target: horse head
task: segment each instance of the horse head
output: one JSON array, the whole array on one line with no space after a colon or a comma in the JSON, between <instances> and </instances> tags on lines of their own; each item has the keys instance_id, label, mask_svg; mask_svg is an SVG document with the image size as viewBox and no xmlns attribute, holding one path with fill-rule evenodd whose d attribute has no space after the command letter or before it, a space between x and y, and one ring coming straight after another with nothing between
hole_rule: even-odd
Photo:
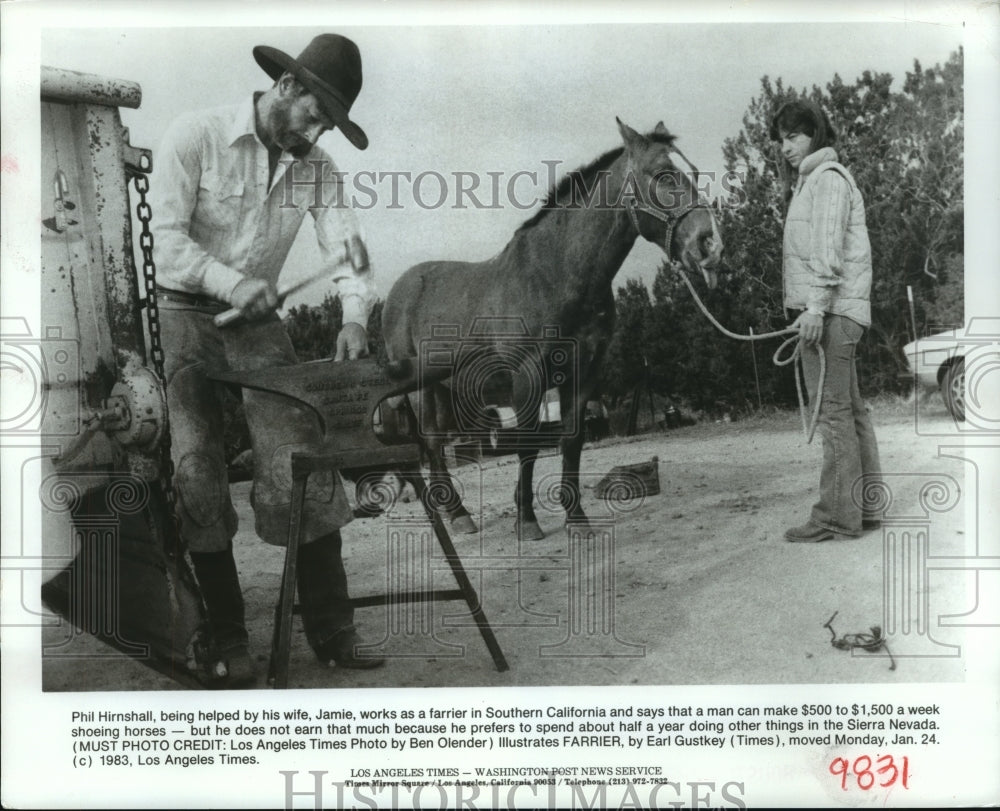
<instances>
[{"instance_id":1,"label":"horse head","mask_svg":"<svg viewBox=\"0 0 1000 811\"><path fill-rule=\"evenodd\" d=\"M715 287L717 282L716 270L721 258L723 243L712 207L699 193L693 178L677 167L672 158L679 156L687 162L675 145L675 138L660 121L649 135L642 135L616 118L625 144L627 169L621 197L639 234L649 241L661 246L672 260L680 261L689 272L699 271L710 289ZM690 163L692 176L697 172Z\"/></svg>"}]
</instances>

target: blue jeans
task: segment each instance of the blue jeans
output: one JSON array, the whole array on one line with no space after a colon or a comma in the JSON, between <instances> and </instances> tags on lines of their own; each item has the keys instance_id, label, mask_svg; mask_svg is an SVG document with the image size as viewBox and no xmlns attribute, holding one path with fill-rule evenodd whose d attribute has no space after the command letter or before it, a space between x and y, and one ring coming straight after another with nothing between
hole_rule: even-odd
<instances>
[{"instance_id":1,"label":"blue jeans","mask_svg":"<svg viewBox=\"0 0 1000 811\"><path fill-rule=\"evenodd\" d=\"M825 317L821 345L825 355L826 371L817 426L823 441L823 463L820 481L820 498L811 511L810 522L841 534L856 536L862 532L862 519L877 519L873 505L866 502L866 493L875 490L869 485L880 480L881 470L876 437L864 403L860 396L855 360L856 347L865 330L856 322L843 316L829 314ZM815 403L820 370L819 352L803 343L801 347L803 370L810 402Z\"/></svg>"}]
</instances>

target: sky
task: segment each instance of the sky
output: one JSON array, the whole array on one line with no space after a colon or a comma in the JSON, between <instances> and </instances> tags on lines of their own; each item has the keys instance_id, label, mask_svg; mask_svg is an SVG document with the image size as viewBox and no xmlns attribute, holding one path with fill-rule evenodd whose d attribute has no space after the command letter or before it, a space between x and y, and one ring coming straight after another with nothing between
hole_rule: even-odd
<instances>
[{"instance_id":1,"label":"sky","mask_svg":"<svg viewBox=\"0 0 1000 811\"><path fill-rule=\"evenodd\" d=\"M943 62L962 42L963 28L953 23L907 21L827 22L629 22L633 15L604 13L585 24L565 24L571 15L548 14L519 26L516 14L504 18L504 25L422 23L444 19L440 14L411 25L385 25L399 17L362 15L340 25L323 16L303 27L221 27L222 17L169 16L166 27L56 27L58 16L41 29L40 64L137 81L143 88L141 108L121 111L133 144L155 150L164 129L179 112L239 102L270 82L250 56L253 45L268 44L296 56L316 33L335 30L357 41L364 62L364 86L351 115L369 134L370 148L358 152L338 131L324 135L320 142L349 177L361 171L427 173L418 189L404 180L394 209L389 182L377 183L378 201L360 214L382 297L403 270L427 259L485 259L498 252L546 194L551 178L585 164L620 143L615 117L644 132L661 120L679 137L678 145L700 170L722 172L722 141L739 133L742 117L764 74L797 88L824 85L837 74L850 83L866 69L892 74L899 85L916 58L926 67ZM500 205L487 208L458 207L456 171L472 173L482 181L478 199L491 206L489 172L501 173ZM639 242L616 279L616 286L634 276L650 282L662 257L658 248ZM316 273L316 253L308 220L286 266L287 282ZM513 190L518 207L507 200L506 185L517 171L536 173L537 181L521 174ZM321 299L327 288L316 285L288 303ZM226 21L253 21L250 14L225 16Z\"/></svg>"}]
</instances>

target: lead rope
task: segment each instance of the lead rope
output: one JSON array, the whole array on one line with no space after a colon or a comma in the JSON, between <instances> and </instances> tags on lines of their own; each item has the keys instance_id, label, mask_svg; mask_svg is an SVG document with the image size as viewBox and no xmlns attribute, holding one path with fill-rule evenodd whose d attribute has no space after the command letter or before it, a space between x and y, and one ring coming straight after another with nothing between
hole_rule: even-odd
<instances>
[{"instance_id":1,"label":"lead rope","mask_svg":"<svg viewBox=\"0 0 1000 811\"><path fill-rule=\"evenodd\" d=\"M702 301L683 269L677 261L670 264L677 270L698 306L707 319L721 332L728 337L744 341L756 341L786 335L790 336L781 344L773 355L772 362L777 366L784 366L798 361L794 369L797 394L805 439L807 444L811 443L814 435L819 413L826 372L825 354L821 346L817 345L820 362L820 371L815 404L811 418L807 424L806 411L802 385L803 378L800 343L797 329L789 328L771 332L752 335L741 335L728 330L714 318ZM795 347L787 358L780 357L786 347L794 343Z\"/></svg>"}]
</instances>

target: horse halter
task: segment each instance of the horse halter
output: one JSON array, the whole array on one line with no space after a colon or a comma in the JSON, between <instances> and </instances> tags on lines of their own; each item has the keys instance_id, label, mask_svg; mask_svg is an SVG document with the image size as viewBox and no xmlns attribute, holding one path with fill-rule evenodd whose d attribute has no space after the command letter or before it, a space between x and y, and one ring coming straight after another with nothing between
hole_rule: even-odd
<instances>
[{"instance_id":1,"label":"horse halter","mask_svg":"<svg viewBox=\"0 0 1000 811\"><path fill-rule=\"evenodd\" d=\"M708 203L701 202L700 198L684 207L677 214L670 214L656 207L641 205L635 198L631 197L623 201L632 223L638 234L642 233L638 222L637 209L643 213L648 214L666 224L666 230L663 247L664 252L670 257L670 248L675 229L682 219L694 210L699 209L712 209ZM698 177L699 171L683 154L678 148L672 147L669 151L680 156L692 171L694 178ZM630 157L626 169L630 176L636 177Z\"/></svg>"}]
</instances>

